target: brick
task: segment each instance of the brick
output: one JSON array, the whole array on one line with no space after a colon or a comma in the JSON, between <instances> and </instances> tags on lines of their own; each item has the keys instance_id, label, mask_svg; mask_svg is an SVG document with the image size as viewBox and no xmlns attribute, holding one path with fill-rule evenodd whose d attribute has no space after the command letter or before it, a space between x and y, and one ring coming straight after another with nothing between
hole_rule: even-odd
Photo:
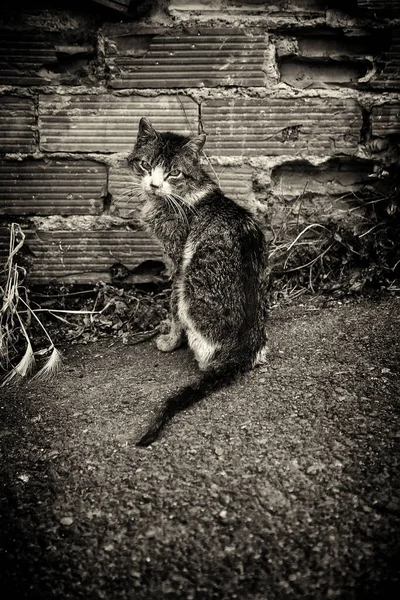
<instances>
[{"instance_id":1,"label":"brick","mask_svg":"<svg viewBox=\"0 0 400 600\"><path fill-rule=\"evenodd\" d=\"M46 65L48 67L58 64L54 46L48 43L42 34L36 31L13 30L0 30L0 85L7 85L30 86L43 85L51 83L51 79L38 72Z\"/></svg>"},{"instance_id":2,"label":"brick","mask_svg":"<svg viewBox=\"0 0 400 600\"><path fill-rule=\"evenodd\" d=\"M285 164L274 168L271 176L273 183L274 192L277 196L296 197L306 194L335 195L341 195L358 191L370 182L369 176L373 171L373 161L358 161L354 160L346 161L328 161L319 166L315 166L302 162Z\"/></svg>"},{"instance_id":3,"label":"brick","mask_svg":"<svg viewBox=\"0 0 400 600\"><path fill-rule=\"evenodd\" d=\"M380 73L371 81L371 86L378 88L391 89L398 90L400 86L400 29L398 28L392 30L392 37L390 47L377 61L377 65Z\"/></svg>"},{"instance_id":4,"label":"brick","mask_svg":"<svg viewBox=\"0 0 400 600\"><path fill-rule=\"evenodd\" d=\"M113 206L117 211L119 216L126 218L139 218L139 212L141 201L138 195L140 183L139 179L128 166L127 161L122 161L117 165L110 167L108 190L112 197Z\"/></svg>"},{"instance_id":5,"label":"brick","mask_svg":"<svg viewBox=\"0 0 400 600\"><path fill-rule=\"evenodd\" d=\"M208 173L219 185L219 186L226 195L245 204L248 203L250 204L254 197L253 186L253 169L245 165L240 167L226 167L218 165L211 166L205 163L205 169Z\"/></svg>"},{"instance_id":6,"label":"brick","mask_svg":"<svg viewBox=\"0 0 400 600\"><path fill-rule=\"evenodd\" d=\"M206 150L210 155L242 156L315 155L322 156L342 153L351 154L356 153L362 123L361 110L355 101L335 98L282 98L209 100L202 104L202 120L205 131L208 135Z\"/></svg>"},{"instance_id":7,"label":"brick","mask_svg":"<svg viewBox=\"0 0 400 600\"><path fill-rule=\"evenodd\" d=\"M319 88L324 87L328 84L334 85L347 84L356 84L358 80L366 75L370 64L366 62L360 63L354 63L342 61L340 63L334 62L311 62L294 59L287 59L281 63L279 67L281 76L281 81L297 88Z\"/></svg>"},{"instance_id":8,"label":"brick","mask_svg":"<svg viewBox=\"0 0 400 600\"><path fill-rule=\"evenodd\" d=\"M357 0L358 7L361 9L365 9L370 11L374 13L377 13L381 16L399 16L400 12L400 0Z\"/></svg>"},{"instance_id":9,"label":"brick","mask_svg":"<svg viewBox=\"0 0 400 600\"><path fill-rule=\"evenodd\" d=\"M105 153L130 151L135 141L139 119L143 116L147 116L156 129L175 131L186 135L197 131L198 105L186 96L170 96L144 97L140 96L120 97L109 95L76 95L72 96L42 95L39 101L39 113L40 145L42 150L54 152L60 151L73 152L98 152Z\"/></svg>"},{"instance_id":10,"label":"brick","mask_svg":"<svg viewBox=\"0 0 400 600\"><path fill-rule=\"evenodd\" d=\"M141 231L134 231L123 229L108 228L93 231L81 230L66 230L52 231L30 230L26 231L25 247L29 249L31 258L31 265L28 276L28 282L32 284L43 284L51 281L69 283L97 283L98 281L111 282L110 267L117 263L121 263L129 269L134 269L147 260L162 260L161 250L154 241L149 238L147 234ZM8 250L9 231L5 228L0 228L0 261L4 263Z\"/></svg>"},{"instance_id":11,"label":"brick","mask_svg":"<svg viewBox=\"0 0 400 600\"><path fill-rule=\"evenodd\" d=\"M346 35L329 35L313 36L297 35L296 39L298 51L298 55L304 58L316 58L333 59L337 60L345 58L363 58L366 54L370 55L375 54L385 46L387 42L387 35L379 30L370 35L358 35L354 36Z\"/></svg>"},{"instance_id":12,"label":"brick","mask_svg":"<svg viewBox=\"0 0 400 600\"><path fill-rule=\"evenodd\" d=\"M101 4L110 8L118 12L124 13L128 13L130 4L131 4L131 0L94 0L97 4Z\"/></svg>"},{"instance_id":13,"label":"brick","mask_svg":"<svg viewBox=\"0 0 400 600\"><path fill-rule=\"evenodd\" d=\"M48 161L40 160L8 161L2 160L0 164L0 215L70 215L99 214L102 208L102 198L106 195L107 177L106 167L93 161L65 160L56 160Z\"/></svg>"},{"instance_id":14,"label":"brick","mask_svg":"<svg viewBox=\"0 0 400 600\"><path fill-rule=\"evenodd\" d=\"M81 32L66 33L62 32L48 32L45 36L41 31L35 30L6 29L0 31L0 85L33 86L53 85L59 83L74 84L93 83L93 71L90 67L90 60L94 58L95 52L93 44L81 43L77 38L85 39L85 33Z\"/></svg>"},{"instance_id":15,"label":"brick","mask_svg":"<svg viewBox=\"0 0 400 600\"><path fill-rule=\"evenodd\" d=\"M372 59L367 57L378 56L387 46L387 32L379 30L370 35L339 35L335 34L307 35L300 31L294 36L276 38L275 42L281 76L282 81L299 88L323 87L327 84L355 84L362 78L367 75L372 68Z\"/></svg>"},{"instance_id":16,"label":"brick","mask_svg":"<svg viewBox=\"0 0 400 600\"><path fill-rule=\"evenodd\" d=\"M138 218L141 204L141 199L135 192L139 184L139 179L135 177L132 171L128 166L125 160L117 166L110 169L109 182L109 190L113 200L114 205L120 217ZM226 195L245 204L250 204L254 197L252 181L253 169L247 166L237 167L227 167L216 165L212 167L206 162L204 166L209 175L217 182Z\"/></svg>"},{"instance_id":17,"label":"brick","mask_svg":"<svg viewBox=\"0 0 400 600\"><path fill-rule=\"evenodd\" d=\"M36 121L34 105L32 99L8 96L2 96L0 99L0 152L33 152L36 148Z\"/></svg>"},{"instance_id":18,"label":"brick","mask_svg":"<svg viewBox=\"0 0 400 600\"><path fill-rule=\"evenodd\" d=\"M111 50L106 59L111 75L110 83L113 88L172 88L235 86L265 86L265 75L263 71L264 56L267 46L265 33L255 30L231 29L200 29L159 34L150 32L114 35L110 37L108 46Z\"/></svg>"},{"instance_id":19,"label":"brick","mask_svg":"<svg viewBox=\"0 0 400 600\"><path fill-rule=\"evenodd\" d=\"M325 13L326 3L324 0L295 0L289 3L285 0L276 0L272 3L261 0L206 0L202 2L198 0L171 0L169 4L169 11L174 16L191 19L194 14L198 13L205 17L217 17L219 18L225 14L230 15L239 13L262 15L276 15L280 16L285 15L293 18L293 13L297 16L316 15L322 15Z\"/></svg>"},{"instance_id":20,"label":"brick","mask_svg":"<svg viewBox=\"0 0 400 600\"><path fill-rule=\"evenodd\" d=\"M394 134L400 134L400 103L389 104L385 104L373 107L371 113L372 135L378 137L385 137Z\"/></svg>"}]
</instances>

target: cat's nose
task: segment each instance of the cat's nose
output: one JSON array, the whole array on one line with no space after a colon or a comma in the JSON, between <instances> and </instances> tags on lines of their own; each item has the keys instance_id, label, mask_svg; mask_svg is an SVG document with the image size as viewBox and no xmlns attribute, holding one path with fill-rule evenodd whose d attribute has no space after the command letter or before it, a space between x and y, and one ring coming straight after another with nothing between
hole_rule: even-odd
<instances>
[{"instance_id":1,"label":"cat's nose","mask_svg":"<svg viewBox=\"0 0 400 600\"><path fill-rule=\"evenodd\" d=\"M154 190L159 189L160 186L159 185L154 183L150 183L150 187Z\"/></svg>"}]
</instances>

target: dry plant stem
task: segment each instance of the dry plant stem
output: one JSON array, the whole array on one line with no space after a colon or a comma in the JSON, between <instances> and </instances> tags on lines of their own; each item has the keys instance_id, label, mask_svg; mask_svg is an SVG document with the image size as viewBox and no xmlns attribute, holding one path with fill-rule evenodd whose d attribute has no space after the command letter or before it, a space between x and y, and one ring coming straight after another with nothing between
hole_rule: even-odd
<instances>
[{"instance_id":1,"label":"dry plant stem","mask_svg":"<svg viewBox=\"0 0 400 600\"><path fill-rule=\"evenodd\" d=\"M283 270L286 273L297 271L303 269L307 267L311 267L328 252L332 248L334 244L333 243L328 247L316 257L307 263L304 264L293 268Z\"/></svg>"},{"instance_id":2,"label":"dry plant stem","mask_svg":"<svg viewBox=\"0 0 400 600\"><path fill-rule=\"evenodd\" d=\"M51 350L55 347L53 342L45 327L35 313L36 312L32 309L30 307L21 297L20 301L24 304L28 311L35 318L37 322L40 326L48 340L50 344L49 349L50 350Z\"/></svg>"},{"instance_id":3,"label":"dry plant stem","mask_svg":"<svg viewBox=\"0 0 400 600\"><path fill-rule=\"evenodd\" d=\"M24 355L20 361L3 380L1 387L2 387L12 382L16 376L25 377L32 371L35 365L35 361L33 349L28 334L24 325L17 311L16 314L20 324L20 326L26 340L27 346Z\"/></svg>"}]
</instances>

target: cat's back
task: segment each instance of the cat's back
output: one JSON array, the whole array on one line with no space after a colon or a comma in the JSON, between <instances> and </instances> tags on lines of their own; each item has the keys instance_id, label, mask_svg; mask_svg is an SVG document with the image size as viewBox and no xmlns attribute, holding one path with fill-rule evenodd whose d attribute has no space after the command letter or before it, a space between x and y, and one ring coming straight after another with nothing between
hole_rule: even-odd
<instances>
[{"instance_id":1,"label":"cat's back","mask_svg":"<svg viewBox=\"0 0 400 600\"><path fill-rule=\"evenodd\" d=\"M223 194L221 190L217 189L206 196L196 207L195 216L192 227L191 243L196 242L200 245L225 248L228 253L234 249L265 254L266 250L266 241L263 233L257 224L251 212Z\"/></svg>"}]
</instances>

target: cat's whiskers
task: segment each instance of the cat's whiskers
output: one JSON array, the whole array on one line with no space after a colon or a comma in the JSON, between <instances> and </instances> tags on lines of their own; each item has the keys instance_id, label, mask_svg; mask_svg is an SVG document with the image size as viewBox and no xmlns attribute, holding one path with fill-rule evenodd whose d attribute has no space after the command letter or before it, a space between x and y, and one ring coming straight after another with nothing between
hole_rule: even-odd
<instances>
[{"instance_id":1,"label":"cat's whiskers","mask_svg":"<svg viewBox=\"0 0 400 600\"><path fill-rule=\"evenodd\" d=\"M172 196L176 199L180 201L188 210L193 212L194 214L198 214L194 205L191 205L186 202L185 202L184 198L175 193L172 193Z\"/></svg>"},{"instance_id":2,"label":"cat's whiskers","mask_svg":"<svg viewBox=\"0 0 400 600\"><path fill-rule=\"evenodd\" d=\"M168 194L166 197L170 205L173 209L178 218L184 219L183 218L184 215L183 215L181 207L179 205L173 197L173 196Z\"/></svg>"},{"instance_id":3,"label":"cat's whiskers","mask_svg":"<svg viewBox=\"0 0 400 600\"><path fill-rule=\"evenodd\" d=\"M176 199L173 194L169 194L167 197L176 208L182 220L189 226L189 222L184 210L182 206Z\"/></svg>"}]
</instances>

